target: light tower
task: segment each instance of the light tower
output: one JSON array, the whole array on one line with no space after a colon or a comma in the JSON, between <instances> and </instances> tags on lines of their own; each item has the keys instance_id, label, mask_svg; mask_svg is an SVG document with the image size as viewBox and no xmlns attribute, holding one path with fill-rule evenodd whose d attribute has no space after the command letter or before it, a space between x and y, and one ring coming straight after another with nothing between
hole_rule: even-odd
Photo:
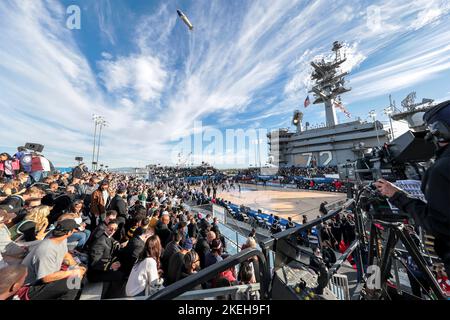
<instances>
[{"instance_id":1,"label":"light tower","mask_svg":"<svg viewBox=\"0 0 450 320\"><path fill-rule=\"evenodd\" d=\"M302 124L303 118L303 113L298 110L295 110L294 113L292 123L297 128L297 132L302 132L303 130L303 122Z\"/></svg>"},{"instance_id":2,"label":"light tower","mask_svg":"<svg viewBox=\"0 0 450 320\"><path fill-rule=\"evenodd\" d=\"M351 88L345 88L345 80L344 78L349 72L340 73L339 67L347 60L341 57L341 50L343 46L340 42L337 41L333 43L332 51L335 53L335 59L331 61L326 61L323 59L320 61L314 61L310 63L314 69L311 78L315 81L315 85L311 91L314 95L316 99L313 104L325 103L326 121L327 126L334 126L338 124L336 113L335 105L334 105L336 97L351 90Z\"/></svg>"}]
</instances>

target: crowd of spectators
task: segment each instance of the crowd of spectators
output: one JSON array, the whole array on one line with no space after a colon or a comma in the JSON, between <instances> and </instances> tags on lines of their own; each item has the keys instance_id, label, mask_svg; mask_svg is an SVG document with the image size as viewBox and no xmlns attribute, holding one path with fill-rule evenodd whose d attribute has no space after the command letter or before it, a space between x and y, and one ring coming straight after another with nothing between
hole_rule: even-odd
<instances>
[{"instance_id":1,"label":"crowd of spectators","mask_svg":"<svg viewBox=\"0 0 450 320\"><path fill-rule=\"evenodd\" d=\"M226 241L220 231L219 224L210 214L203 216L199 213L188 210L184 203L194 204L219 200L213 189L218 185L205 184L205 188L177 179L181 175L194 173L164 169L170 179L151 181L116 173L100 172L89 172L83 164L76 166L71 173L60 173L49 170L42 174L32 176L21 164L8 170L11 157L1 159L0 205L0 299L41 300L63 299L68 300L79 299L83 287L88 283L102 282L105 289L102 298L116 298L149 295L168 286L228 257ZM219 274L213 280L203 284L200 288L210 288L257 281L259 276L256 262L252 259L240 265L239 272L233 268ZM250 237L247 246L252 246L254 242ZM258 298L253 295L244 298Z\"/></svg>"}]
</instances>

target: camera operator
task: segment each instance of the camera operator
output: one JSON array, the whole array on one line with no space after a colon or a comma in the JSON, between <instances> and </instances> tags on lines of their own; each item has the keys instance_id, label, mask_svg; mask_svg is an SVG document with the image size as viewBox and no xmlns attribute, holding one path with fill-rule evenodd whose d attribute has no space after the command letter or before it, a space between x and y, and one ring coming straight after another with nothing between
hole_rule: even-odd
<instances>
[{"instance_id":1,"label":"camera operator","mask_svg":"<svg viewBox=\"0 0 450 320\"><path fill-rule=\"evenodd\" d=\"M426 171L422 183L422 191L425 196L426 202L412 197L391 183L385 180L378 180L375 185L381 194L388 197L390 202L397 207L414 218L415 222L423 227L435 237L435 250L437 254L442 260L445 266L446 271L450 272L450 157L450 101L446 101L429 110L425 113L423 118L425 123L430 131L427 136L427 140L432 140L437 147L435 163Z\"/></svg>"}]
</instances>

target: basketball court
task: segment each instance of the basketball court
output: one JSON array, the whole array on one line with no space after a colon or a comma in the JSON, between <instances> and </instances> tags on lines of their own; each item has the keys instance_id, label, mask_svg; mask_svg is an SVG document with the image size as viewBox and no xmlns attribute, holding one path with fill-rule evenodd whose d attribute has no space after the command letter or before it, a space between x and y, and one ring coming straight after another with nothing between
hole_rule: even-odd
<instances>
[{"instance_id":1,"label":"basketball court","mask_svg":"<svg viewBox=\"0 0 450 320\"><path fill-rule=\"evenodd\" d=\"M303 190L284 188L249 185L241 185L241 193L236 186L236 190L231 189L229 192L218 189L218 197L231 202L236 205L242 205L247 206L255 210L261 209L263 213L278 215L282 218L292 217L293 221L300 222L303 214L307 215L309 221L313 220L320 214L319 211L320 204L326 200L329 204L346 199L346 194L342 193L335 193Z\"/></svg>"}]
</instances>

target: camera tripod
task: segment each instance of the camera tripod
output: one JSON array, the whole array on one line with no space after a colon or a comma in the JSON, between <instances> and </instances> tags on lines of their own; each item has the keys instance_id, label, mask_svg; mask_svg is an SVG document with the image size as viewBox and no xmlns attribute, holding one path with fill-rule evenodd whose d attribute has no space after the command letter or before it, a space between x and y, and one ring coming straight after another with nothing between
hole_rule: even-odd
<instances>
[{"instance_id":1,"label":"camera tripod","mask_svg":"<svg viewBox=\"0 0 450 320\"><path fill-rule=\"evenodd\" d=\"M378 299L391 300L392 298L388 290L393 288L389 286L391 271L394 271L397 295L401 296L409 294L401 290L397 263L403 264L407 270L408 268L401 259L401 253L397 246L400 242L406 250L406 254L412 259L418 268L422 275L422 279L427 283L429 289L423 288L427 295L432 299L442 300L447 299L429 268L425 259L403 222L403 217L392 215L375 216L370 219L370 234L368 246L368 266L376 266L375 273L368 276L368 278L366 273L365 296L368 299ZM381 235L380 227L387 231L387 239L384 244Z\"/></svg>"}]
</instances>

